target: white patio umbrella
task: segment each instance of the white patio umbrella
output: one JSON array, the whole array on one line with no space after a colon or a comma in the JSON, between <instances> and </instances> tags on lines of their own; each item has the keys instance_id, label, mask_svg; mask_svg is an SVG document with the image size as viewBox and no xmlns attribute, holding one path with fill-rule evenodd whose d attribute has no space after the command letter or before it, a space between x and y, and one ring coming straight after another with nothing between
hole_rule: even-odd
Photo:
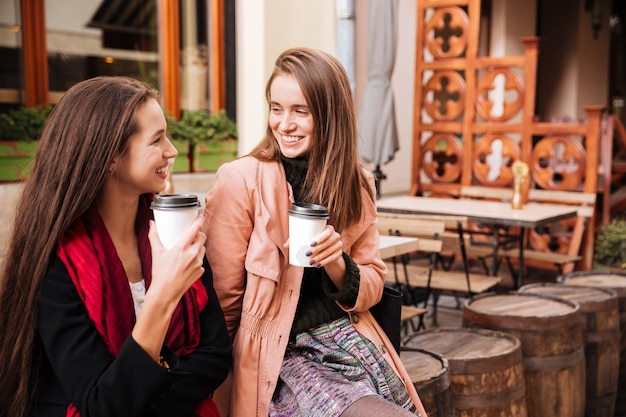
<instances>
[{"instance_id":1,"label":"white patio umbrella","mask_svg":"<svg viewBox=\"0 0 626 417\"><path fill-rule=\"evenodd\" d=\"M396 50L397 26L397 0L369 0L368 63L368 81L358 117L358 127L362 140L360 155L364 161L375 164L376 168L374 174L377 178L377 195L379 192L379 182L386 177L380 169L381 165L390 162L399 148L393 96L391 85L391 76L393 72Z\"/></svg>"}]
</instances>

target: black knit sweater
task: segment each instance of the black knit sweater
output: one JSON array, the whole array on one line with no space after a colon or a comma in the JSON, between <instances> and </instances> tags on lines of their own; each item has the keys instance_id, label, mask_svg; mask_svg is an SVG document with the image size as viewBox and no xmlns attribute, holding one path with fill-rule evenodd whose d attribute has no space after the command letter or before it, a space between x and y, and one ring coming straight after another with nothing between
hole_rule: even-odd
<instances>
[{"instance_id":1,"label":"black knit sweater","mask_svg":"<svg viewBox=\"0 0 626 417\"><path fill-rule=\"evenodd\" d=\"M297 334L347 315L336 303L337 301L344 305L351 306L355 304L359 288L360 278L359 268L349 255L344 253L343 257L346 263L347 270L343 288L340 292L332 282L323 268L304 268L304 273L297 310L290 336L292 340ZM308 161L303 158L288 158L282 157L282 163L284 167L287 180L292 186L295 201L300 201L304 193L302 189L308 167Z\"/></svg>"}]
</instances>

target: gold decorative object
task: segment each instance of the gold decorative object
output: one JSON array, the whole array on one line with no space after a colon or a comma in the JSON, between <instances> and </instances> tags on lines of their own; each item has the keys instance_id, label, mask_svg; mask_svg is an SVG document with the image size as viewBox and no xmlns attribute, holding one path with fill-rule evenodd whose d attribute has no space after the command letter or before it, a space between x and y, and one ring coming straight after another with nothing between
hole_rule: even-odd
<instances>
[{"instance_id":1,"label":"gold decorative object","mask_svg":"<svg viewBox=\"0 0 626 417\"><path fill-rule=\"evenodd\" d=\"M521 209L523 205L523 200L521 190L522 184L527 176L529 172L529 168L528 164L521 161L522 160L517 160L512 164L512 169L514 177L514 186L513 195L511 201L511 205L513 209Z\"/></svg>"}]
</instances>

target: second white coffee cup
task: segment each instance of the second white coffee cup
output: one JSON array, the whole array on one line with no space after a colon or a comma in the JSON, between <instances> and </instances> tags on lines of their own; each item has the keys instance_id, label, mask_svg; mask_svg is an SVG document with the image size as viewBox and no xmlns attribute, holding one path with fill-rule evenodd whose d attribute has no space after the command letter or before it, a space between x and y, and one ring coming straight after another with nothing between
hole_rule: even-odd
<instances>
[{"instance_id":1,"label":"second white coffee cup","mask_svg":"<svg viewBox=\"0 0 626 417\"><path fill-rule=\"evenodd\" d=\"M153 211L158 235L161 242L166 249L172 248L191 225L199 213L200 203L196 194L164 194L162 195L155 195L151 207Z\"/></svg>"},{"instance_id":2,"label":"second white coffee cup","mask_svg":"<svg viewBox=\"0 0 626 417\"><path fill-rule=\"evenodd\" d=\"M329 218L328 210L324 206L308 203L292 203L289 212L289 263L296 266L311 267L310 258L305 254L311 250L311 244L324 229Z\"/></svg>"}]
</instances>

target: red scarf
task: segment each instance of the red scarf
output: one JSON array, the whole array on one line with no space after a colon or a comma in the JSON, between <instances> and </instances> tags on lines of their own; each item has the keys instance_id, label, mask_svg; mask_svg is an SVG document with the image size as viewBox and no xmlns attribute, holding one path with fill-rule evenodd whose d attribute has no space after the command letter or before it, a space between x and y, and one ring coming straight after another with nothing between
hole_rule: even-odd
<instances>
[{"instance_id":1,"label":"red scarf","mask_svg":"<svg viewBox=\"0 0 626 417\"><path fill-rule=\"evenodd\" d=\"M123 343L131 333L135 322L134 304L127 276L109 234L97 209L94 204L60 239L57 254L65 265L86 307L90 318L113 356L117 356ZM187 356L197 347L200 337L200 327L199 314L206 307L208 300L206 289L199 278L184 295L174 312L164 343L180 356ZM153 216L149 207L149 196L140 198L136 224L138 247L146 289L150 287L152 267L151 247L148 239L149 221ZM193 416L204 417L219 417L219 413L210 396L194 410ZM73 404L69 404L66 416L79 416L78 412Z\"/></svg>"}]
</instances>

